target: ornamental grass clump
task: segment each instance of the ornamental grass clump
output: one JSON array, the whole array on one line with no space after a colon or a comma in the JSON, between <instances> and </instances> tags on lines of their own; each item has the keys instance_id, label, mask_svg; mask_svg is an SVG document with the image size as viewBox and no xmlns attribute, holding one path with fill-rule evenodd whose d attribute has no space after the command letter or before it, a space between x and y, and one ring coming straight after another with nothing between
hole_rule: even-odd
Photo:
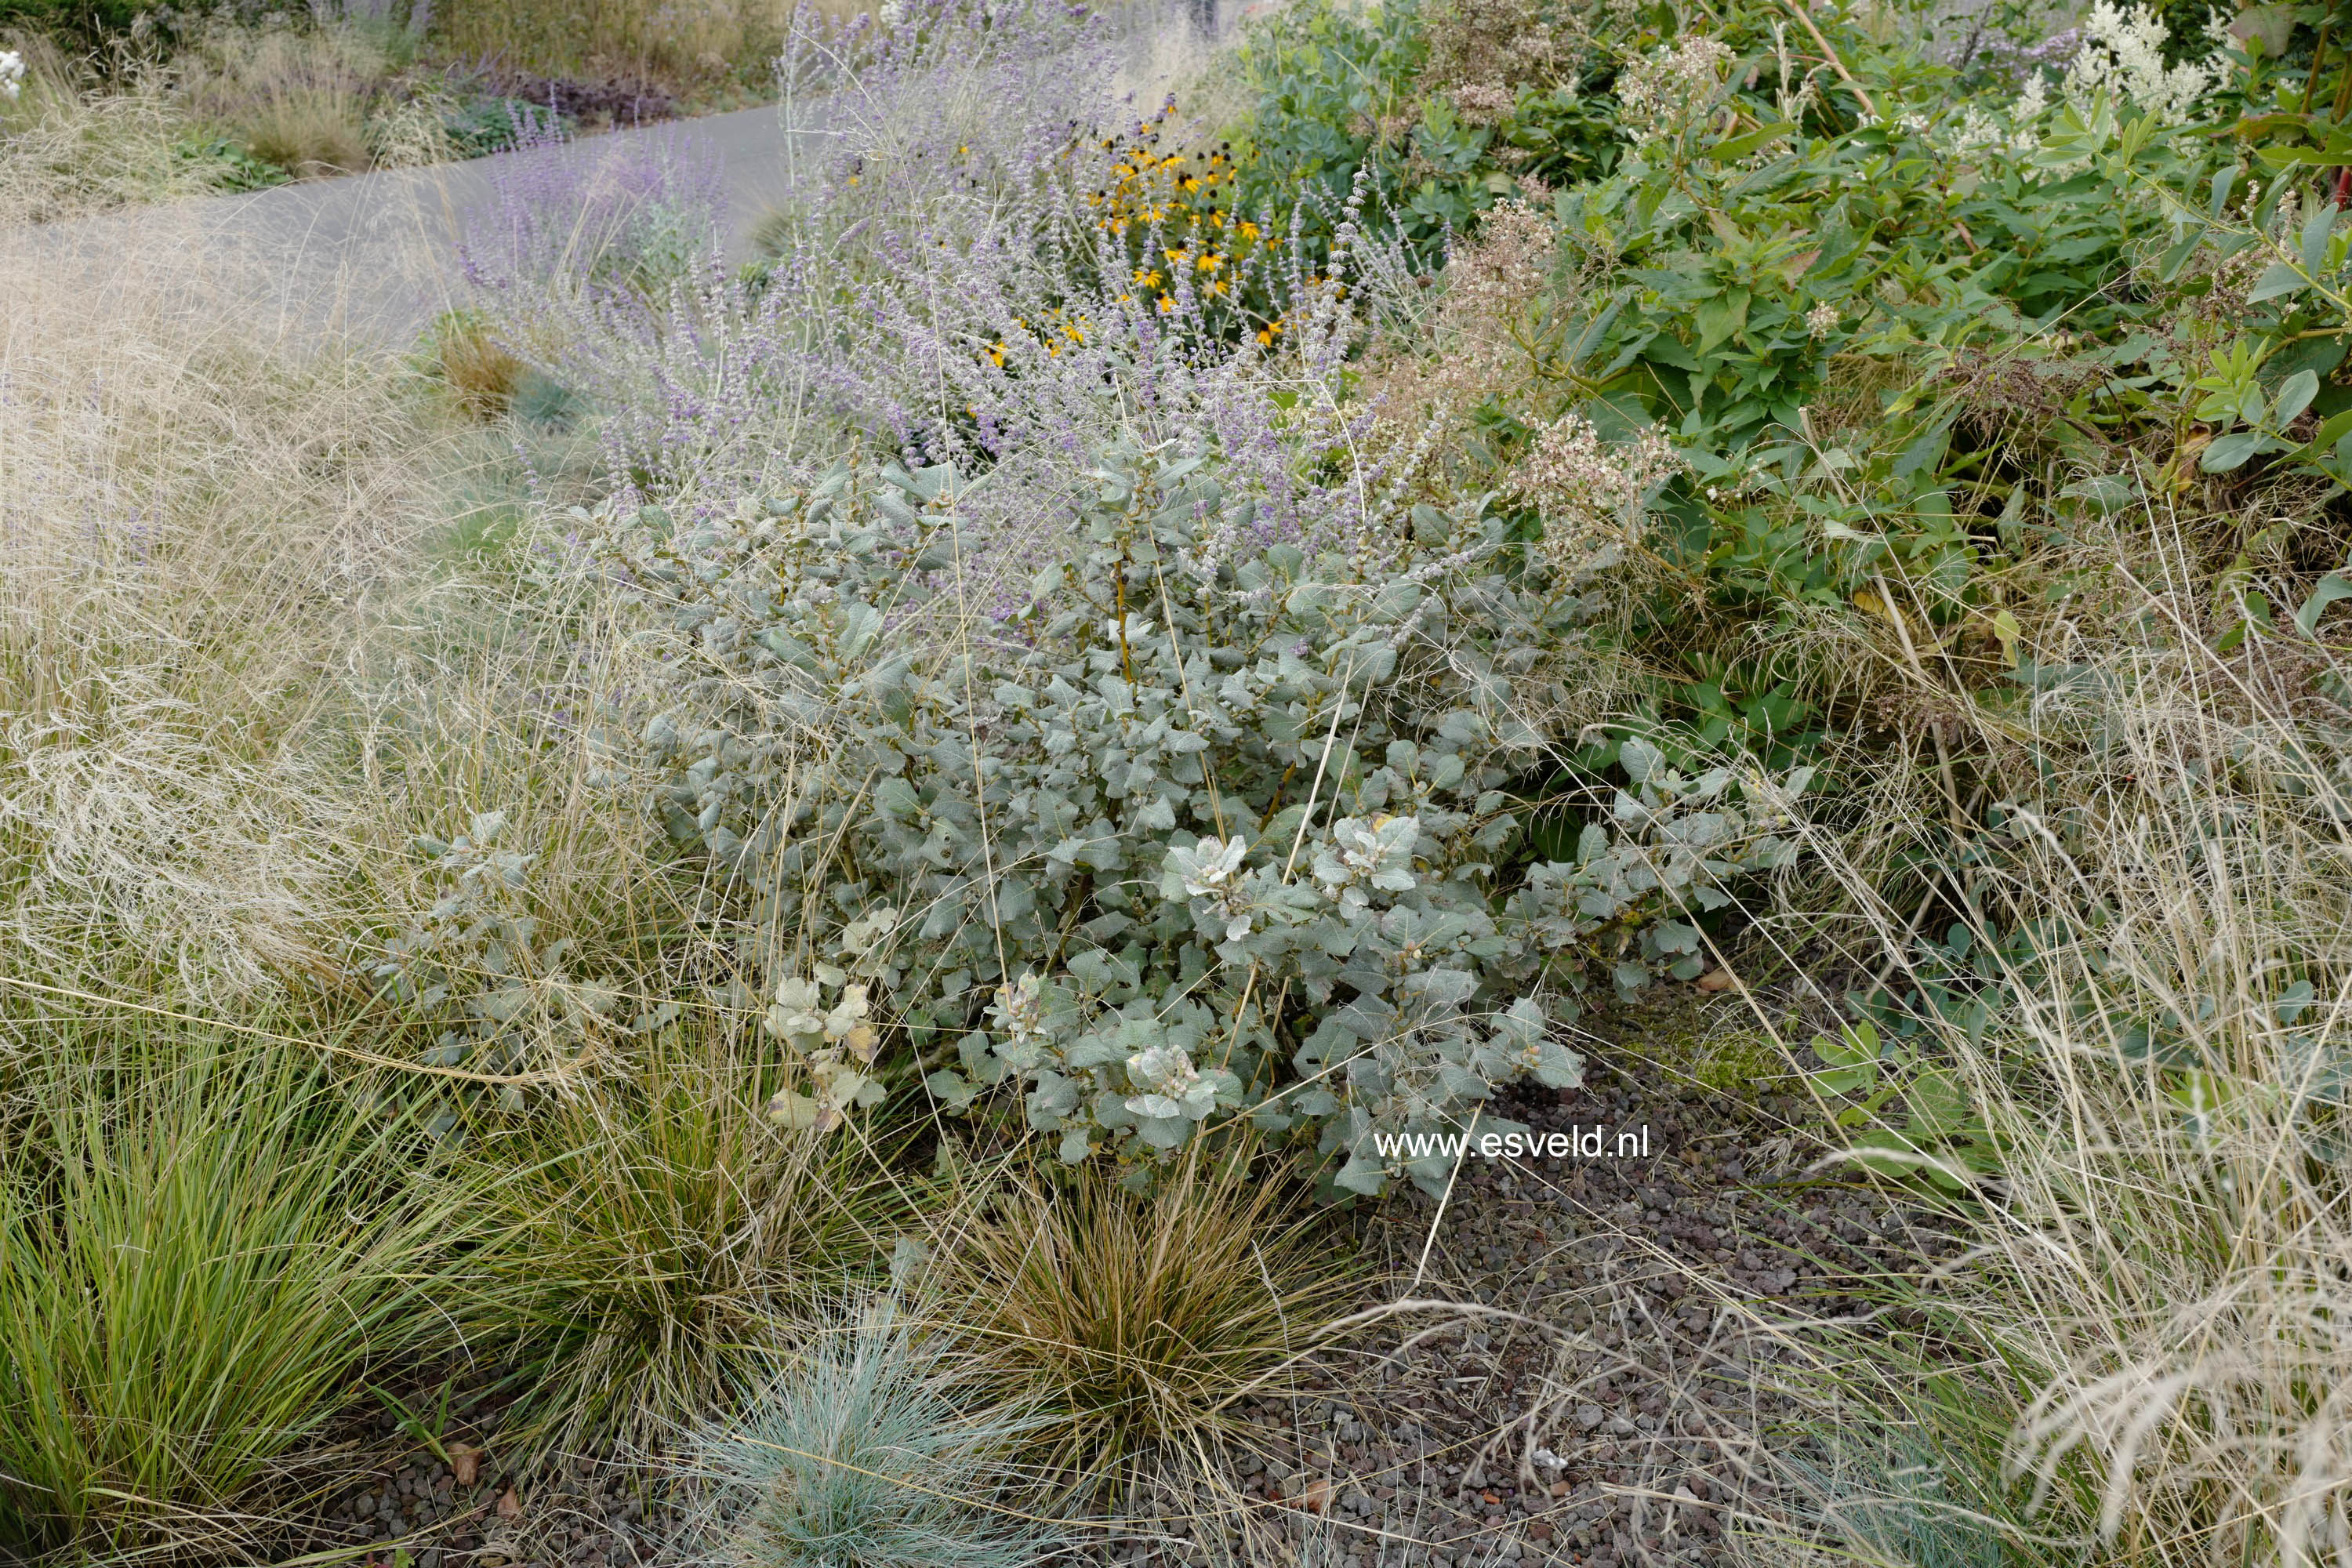
<instances>
[{"instance_id":1,"label":"ornamental grass clump","mask_svg":"<svg viewBox=\"0 0 2352 1568\"><path fill-rule=\"evenodd\" d=\"M169 72L147 61L127 62L122 69L104 73L45 36L11 37L11 47L0 51L0 225L41 223L116 206L199 195L221 188L222 164L189 158L178 151L192 129Z\"/></svg>"},{"instance_id":2,"label":"ornamental grass clump","mask_svg":"<svg viewBox=\"0 0 2352 1568\"><path fill-rule=\"evenodd\" d=\"M118 1559L228 1556L267 1551L247 1533L257 1521L244 1505L346 1405L358 1378L434 1341L444 1323L454 1253L473 1237L469 1187L448 1178L418 1115L389 1104L388 1085L337 1079L322 1054L299 1045L253 1046L223 1030L127 1026L114 1019L105 1028L60 1024L11 1077L16 1109L0 1160L0 1552L84 1550Z\"/></svg>"},{"instance_id":3,"label":"ornamental grass clump","mask_svg":"<svg viewBox=\"0 0 2352 1568\"><path fill-rule=\"evenodd\" d=\"M177 94L195 125L228 134L261 162L297 177L355 173L370 166L369 120L388 94L394 64L381 47L397 35L371 36L357 28L304 28L279 23L255 28L213 24L195 30L175 68Z\"/></svg>"},{"instance_id":4,"label":"ornamental grass clump","mask_svg":"<svg viewBox=\"0 0 2352 1568\"><path fill-rule=\"evenodd\" d=\"M509 1441L542 1453L617 1442L632 1451L658 1451L744 1384L778 1351L780 1324L887 1252L904 1202L870 1128L829 1138L763 1116L763 1100L783 1079L773 1056L723 1023L688 1018L646 1042L634 1072L558 1100L527 1121L487 1117L474 1143L473 1163L485 1190L479 1216L490 1241L476 1255L452 1310L479 1345L493 1346L529 1372L527 1391L508 1422Z\"/></svg>"},{"instance_id":5,"label":"ornamental grass clump","mask_svg":"<svg viewBox=\"0 0 2352 1568\"><path fill-rule=\"evenodd\" d=\"M1097 1486L1134 1473L1150 1458L1211 1472L1220 1439L1240 1424L1234 1405L1246 1393L1282 1389L1281 1376L1316 1345L1361 1283L1327 1230L1328 1215L1297 1215L1298 1173L1242 1144L1212 1152L1197 1146L1174 1163L1154 1191L1140 1194L1100 1170L1041 1170L971 1194L934 1233L935 1275L949 1310L940 1327L966 1345L979 1382L1014 1407L1033 1411L1023 1446L1065 1482Z\"/></svg>"},{"instance_id":6,"label":"ornamental grass clump","mask_svg":"<svg viewBox=\"0 0 2352 1568\"><path fill-rule=\"evenodd\" d=\"M710 1485L718 1556L742 1568L1024 1568L1067 1547L1063 1532L1036 1517L1033 1484L1010 1458L1035 1426L990 1394L965 1362L945 1354L942 1338L896 1300L885 1297L819 1312L794 1323L782 1369L744 1400L740 1415L700 1432L693 1466Z\"/></svg>"},{"instance_id":7,"label":"ornamental grass clump","mask_svg":"<svg viewBox=\"0 0 2352 1568\"><path fill-rule=\"evenodd\" d=\"M2340 1562L2345 1490L2352 1484L2352 1348L2343 1332L2352 1246L2342 1156L2352 1082L2346 1034L2347 754L2340 640L2287 622L2225 652L2187 621L2206 585L2183 574L2190 542L2173 520L2141 511L2108 547L2136 561L2141 574L2026 646L2042 668L2065 670L2007 710L1976 709L1954 747L2009 805L1976 837L1969 898L1939 937L1878 896L1849 850L1823 840L1818 863L1844 879L1891 977L1878 1016L1913 1043L1885 1106L1846 1157L1893 1174L1999 1183L1969 1208L1969 1264L1905 1295L1936 1329L2001 1369L1992 1406L2007 1416L2001 1475L2031 1540L2070 1542L2093 1561L2177 1564ZM1948 854L1930 808L1900 838L1927 865Z\"/></svg>"}]
</instances>

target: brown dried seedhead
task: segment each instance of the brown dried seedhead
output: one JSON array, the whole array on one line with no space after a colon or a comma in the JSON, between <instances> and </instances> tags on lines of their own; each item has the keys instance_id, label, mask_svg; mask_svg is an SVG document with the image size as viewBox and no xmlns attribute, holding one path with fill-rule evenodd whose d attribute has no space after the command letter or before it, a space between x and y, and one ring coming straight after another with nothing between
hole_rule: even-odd
<instances>
[{"instance_id":1,"label":"brown dried seedhead","mask_svg":"<svg viewBox=\"0 0 2352 1568\"><path fill-rule=\"evenodd\" d=\"M1548 88L1567 76L1589 39L1581 19L1572 10L1538 4L1537 0L1448 0L1426 15L1424 33L1429 51L1420 82L1424 91L1447 91L1469 118L1460 92L1468 87L1506 95L1521 84Z\"/></svg>"}]
</instances>

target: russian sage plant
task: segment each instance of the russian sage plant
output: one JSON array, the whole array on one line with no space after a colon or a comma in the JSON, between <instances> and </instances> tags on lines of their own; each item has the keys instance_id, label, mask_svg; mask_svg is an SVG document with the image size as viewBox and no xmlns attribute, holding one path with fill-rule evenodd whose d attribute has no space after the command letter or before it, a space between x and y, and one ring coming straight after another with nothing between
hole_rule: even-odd
<instances>
[{"instance_id":1,"label":"russian sage plant","mask_svg":"<svg viewBox=\"0 0 2352 1568\"><path fill-rule=\"evenodd\" d=\"M642 293L666 293L670 279L688 275L712 255L723 238L726 200L719 165L689 138L675 134L627 142L615 154L571 140L551 119L519 112L514 121L514 149L488 167L495 199L485 218L471 225L460 252L467 281L495 297L512 298L525 291L596 291L625 287Z\"/></svg>"},{"instance_id":2,"label":"russian sage plant","mask_svg":"<svg viewBox=\"0 0 2352 1568\"><path fill-rule=\"evenodd\" d=\"M776 1113L828 1125L913 1069L949 1107L1017 1092L1027 1121L1074 1163L1103 1151L1138 1166L1166 1158L1221 1117L1315 1141L1342 1187L1374 1194L1398 1174L1441 1184L1446 1164L1383 1153L1386 1134L1457 1126L1496 1085L1525 1073L1565 1088L1582 1067L1559 1037L1590 990L1699 973L1704 943L1690 917L1791 855L1776 830L1802 777L1775 782L1725 767L1692 779L1629 744L1633 789L1583 832L1572 858L1517 869L1526 805L1513 787L1544 761L1589 674L1584 629L1598 607L1581 582L1527 556L1483 506L1412 509L1391 526L1301 535L1268 524L1239 469L1196 452L1105 448L1066 523L1064 554L990 614L973 610L965 485L951 468L838 468L813 486L698 521L618 502L577 517L583 538L645 611L654 668L638 774L675 838L731 867L797 945L770 1022L808 1069Z\"/></svg>"},{"instance_id":3,"label":"russian sage plant","mask_svg":"<svg viewBox=\"0 0 2352 1568\"><path fill-rule=\"evenodd\" d=\"M1114 57L1103 18L1049 4L999 5L927 0L887 23L864 17L842 29L799 21L781 68L793 100L815 100L791 199L758 230L761 260L742 271L727 266L717 226L685 223L708 206L691 159L633 160L590 178L578 160L511 182L471 271L505 344L567 385L593 393L614 487L686 513L723 512L740 492L813 479L850 446L995 478L966 503L1003 551L1015 550L1016 525L1061 512L1097 445L1141 426L1145 439L1209 437L1240 461L1267 449L1267 385L1326 379L1359 331L1329 309L1344 273L1352 305L1411 290L1401 255L1351 208L1338 249L1311 273L1297 245L1181 187L1224 178L1223 153L1189 163L1189 132L1165 106L1147 115L1110 92ZM573 235L612 237L584 266ZM691 230L703 248L654 246L654 238ZM653 270L635 260L652 248L669 262ZM1286 449L1269 466L1301 472Z\"/></svg>"}]
</instances>

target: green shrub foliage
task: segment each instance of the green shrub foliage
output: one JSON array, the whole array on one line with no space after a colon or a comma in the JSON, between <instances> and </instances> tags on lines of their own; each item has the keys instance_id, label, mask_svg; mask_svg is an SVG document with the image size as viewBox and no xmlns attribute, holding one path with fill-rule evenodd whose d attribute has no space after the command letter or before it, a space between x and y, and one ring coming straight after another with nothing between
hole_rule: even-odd
<instances>
[{"instance_id":1,"label":"green shrub foliage","mask_svg":"<svg viewBox=\"0 0 2352 1568\"><path fill-rule=\"evenodd\" d=\"M1075 1163L1099 1150L1137 1163L1182 1147L1206 1121L1239 1114L1318 1140L1343 1188L1375 1194L1396 1173L1442 1183L1446 1163L1384 1158L1374 1135L1455 1125L1496 1085L1524 1073L1556 1087L1577 1083L1582 1063L1557 1037L1588 989L1699 973L1704 945L1694 914L1728 902L1736 879L1786 862L1780 815L1803 779L1673 772L1634 742L1612 820L1584 826L1572 858L1525 865L1519 780L1548 751L1551 714L1577 687L1592 598L1527 558L1483 509L1416 509L1404 536L1333 548L1247 544L1252 513L1202 459L1127 449L1104 455L1073 527L1066 563L1040 573L1000 620L965 616L987 574L964 556L951 471L835 471L806 492L681 527L656 509L608 509L590 521L599 552L675 636L670 702L644 727L644 754L672 834L740 868L777 929L799 931L805 970L782 976L768 1020L807 1064L806 1092L780 1096L778 1115L823 1123L880 1098L890 1057L866 1014L896 1022L931 1094L961 1109L998 1086L1025 1093L1026 1120Z\"/></svg>"},{"instance_id":2,"label":"green shrub foliage","mask_svg":"<svg viewBox=\"0 0 2352 1568\"><path fill-rule=\"evenodd\" d=\"M0 28L18 27L47 32L72 41L89 41L128 33L145 7L130 0L0 0Z\"/></svg>"}]
</instances>

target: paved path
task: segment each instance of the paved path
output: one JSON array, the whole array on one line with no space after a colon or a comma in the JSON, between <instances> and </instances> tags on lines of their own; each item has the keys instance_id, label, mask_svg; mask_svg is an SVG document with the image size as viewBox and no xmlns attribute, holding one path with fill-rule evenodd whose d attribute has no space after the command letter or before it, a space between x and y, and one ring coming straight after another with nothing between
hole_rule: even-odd
<instances>
[{"instance_id":1,"label":"paved path","mask_svg":"<svg viewBox=\"0 0 2352 1568\"><path fill-rule=\"evenodd\" d=\"M790 191L785 132L778 108L766 107L592 137L557 147L412 170L371 173L341 179L285 186L205 204L213 245L226 260L253 260L281 279L274 306L289 328L336 324L364 335L404 340L466 294L457 255L468 225L495 210L494 171L513 174L515 163L536 158L589 162L630 155L634 143L679 142L720 164L725 184L730 247L741 251L751 225Z\"/></svg>"},{"instance_id":2,"label":"paved path","mask_svg":"<svg viewBox=\"0 0 2352 1568\"><path fill-rule=\"evenodd\" d=\"M531 157L592 160L630 156L672 140L718 162L723 173L730 251L746 255L750 228L790 190L790 167L814 154L816 132L799 132L805 148L793 146L778 109L772 106L589 137L563 146L413 170L384 171L123 212L41 230L31 249L102 288L126 258L163 255L234 292L256 341L310 340L338 332L404 345L436 314L466 299L457 249L468 228L494 207L497 176ZM1160 24L1137 27L1119 80L1142 99L1162 90L1201 57L1202 21L1239 6L1236 0L1146 0L1159 11ZM24 263L26 235L3 237L13 265Z\"/></svg>"},{"instance_id":3,"label":"paved path","mask_svg":"<svg viewBox=\"0 0 2352 1568\"><path fill-rule=\"evenodd\" d=\"M789 190L787 139L777 108L772 106L586 138L560 146L411 170L383 171L108 215L49 230L39 247L67 265L100 267L133 251L152 255L159 241L229 289L251 309L250 330L258 340L306 339L340 331L379 342L405 342L434 315L466 298L458 248L469 226L495 209L498 175L514 176L524 160L599 161L673 142L716 161L723 171L731 247L741 250L749 226Z\"/></svg>"}]
</instances>

